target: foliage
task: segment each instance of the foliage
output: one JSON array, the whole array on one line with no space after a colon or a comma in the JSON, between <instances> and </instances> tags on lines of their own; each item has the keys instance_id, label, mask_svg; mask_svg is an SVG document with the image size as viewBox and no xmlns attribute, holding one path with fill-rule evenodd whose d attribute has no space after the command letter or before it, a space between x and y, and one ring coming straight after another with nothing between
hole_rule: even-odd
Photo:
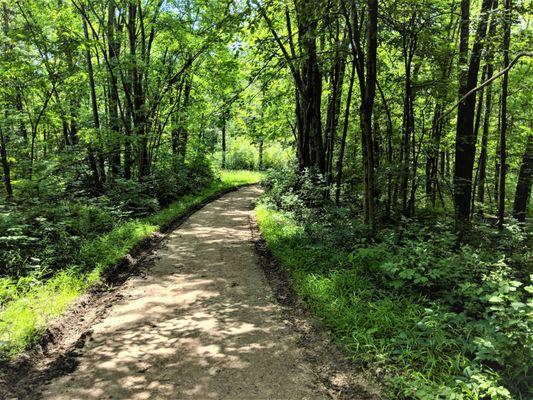
<instances>
[{"instance_id":1,"label":"foliage","mask_svg":"<svg viewBox=\"0 0 533 400\"><path fill-rule=\"evenodd\" d=\"M246 137L236 137L229 140L226 158L226 168L233 170L259 170L259 145L252 143ZM290 149L284 149L280 143L274 142L264 144L262 167L263 170L277 169L285 167L290 163L292 158ZM219 153L216 157L220 160L223 154Z\"/></svg>"},{"instance_id":2,"label":"foliage","mask_svg":"<svg viewBox=\"0 0 533 400\"><path fill-rule=\"evenodd\" d=\"M472 241L457 246L458 238L451 220L442 219L435 225L432 220L404 221L401 227L382 228L374 233L341 210L322 212L295 210L293 205L305 203L300 199L288 201L284 197L299 197L278 189L283 182L294 181L295 177L282 174L268 176L266 186L270 191L257 211L261 230L273 254L290 274L296 291L343 345L353 360L385 378L392 398L433 399L437 397L473 399L483 398L509 399L516 395L526 399L531 393L531 359L533 355L532 326L532 277L526 272L532 261L531 237L510 226L502 234L476 226ZM494 247L493 243L506 243L499 248Z\"/></svg>"}]
</instances>

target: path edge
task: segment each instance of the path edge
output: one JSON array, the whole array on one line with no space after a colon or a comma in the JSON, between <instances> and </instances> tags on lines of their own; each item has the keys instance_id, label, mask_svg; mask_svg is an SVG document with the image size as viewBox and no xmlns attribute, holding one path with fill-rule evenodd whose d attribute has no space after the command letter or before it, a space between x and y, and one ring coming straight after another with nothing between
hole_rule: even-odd
<instances>
[{"instance_id":1,"label":"path edge","mask_svg":"<svg viewBox=\"0 0 533 400\"><path fill-rule=\"evenodd\" d=\"M169 234L176 230L194 214L212 202L221 198L230 193L249 187L256 186L260 183L247 183L223 189L207 197L199 203L191 206L184 212L138 243L123 257L103 275L101 281L89 288L71 304L63 314L52 321L43 334L36 342L14 359L0 363L0 399L33 400L39 398L41 389L49 381L73 372L78 366L79 351L91 337L92 333L91 327L107 315L108 307L120 298L119 290L129 278L140 273L149 256L160 247Z\"/></svg>"},{"instance_id":2,"label":"path edge","mask_svg":"<svg viewBox=\"0 0 533 400\"><path fill-rule=\"evenodd\" d=\"M287 272L269 249L266 241L261 233L257 219L254 211L250 220L252 241L258 260L258 266L262 271L277 301L281 307L284 319L289 328L298 335L298 344L302 350L305 358L313 368L312 372L320 383L322 391L332 399L337 400L380 400L384 398L374 377L368 372L362 370L352 363L339 345L335 343L327 329L317 319L306 305L299 298L293 286L292 280Z\"/></svg>"}]
</instances>

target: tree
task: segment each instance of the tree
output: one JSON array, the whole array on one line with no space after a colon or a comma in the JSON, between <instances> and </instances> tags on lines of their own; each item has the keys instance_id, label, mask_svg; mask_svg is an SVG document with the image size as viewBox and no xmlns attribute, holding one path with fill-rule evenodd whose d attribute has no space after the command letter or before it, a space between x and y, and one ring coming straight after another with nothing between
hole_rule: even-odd
<instances>
[{"instance_id":1,"label":"tree","mask_svg":"<svg viewBox=\"0 0 533 400\"><path fill-rule=\"evenodd\" d=\"M505 72L502 83L501 106L501 127L499 147L500 147L500 166L499 189L498 222L498 227L502 230L505 217L505 199L506 189L507 167L507 133L508 125L507 104L508 92L509 74ZM511 24L512 0L504 0L505 13L503 27L503 63L504 69L508 68L510 63L509 58L510 36Z\"/></svg>"},{"instance_id":2,"label":"tree","mask_svg":"<svg viewBox=\"0 0 533 400\"><path fill-rule=\"evenodd\" d=\"M366 53L363 49L362 38L363 34L360 22L359 12L355 3L351 3L350 11L348 11L346 0L342 0L343 12L347 23L353 58L356 68L359 83L360 95L359 119L360 123L362 139L364 182L364 221L373 226L375 222L375 168L373 127L372 122L377 80L378 14L378 0L370 0L366 1L366 24L365 29Z\"/></svg>"},{"instance_id":3,"label":"tree","mask_svg":"<svg viewBox=\"0 0 533 400\"><path fill-rule=\"evenodd\" d=\"M319 65L317 47L318 24L323 6L322 2L318 0L307 1L295 0L294 5L296 20L299 54L296 53L296 45L293 39L293 30L291 17L288 8L284 9L289 47L289 51L274 26L274 22L268 15L265 9L261 7L261 13L282 53L294 79L296 124L298 136L297 145L297 156L300 171L310 168L315 168L324 174L326 164L322 131L321 109L322 91L322 75Z\"/></svg>"},{"instance_id":4,"label":"tree","mask_svg":"<svg viewBox=\"0 0 533 400\"><path fill-rule=\"evenodd\" d=\"M469 222L470 217L473 170L475 154L476 138L474 134L474 124L476 100L476 96L470 96L459 103L457 115L455 153L454 186L454 198L457 221L461 223ZM466 73L460 75L460 83L459 98L462 99L464 95L477 86L478 75L482 51L486 34L488 16L492 4L492 0L483 0L477 28ZM459 68L464 68L467 56L470 13L470 0L462 0L461 4L462 20L461 18L460 61Z\"/></svg>"},{"instance_id":5,"label":"tree","mask_svg":"<svg viewBox=\"0 0 533 400\"><path fill-rule=\"evenodd\" d=\"M529 133L526 146L520 167L520 170L517 182L514 202L513 215L520 222L525 222L527 207L531 193L533 170L533 135Z\"/></svg>"}]
</instances>

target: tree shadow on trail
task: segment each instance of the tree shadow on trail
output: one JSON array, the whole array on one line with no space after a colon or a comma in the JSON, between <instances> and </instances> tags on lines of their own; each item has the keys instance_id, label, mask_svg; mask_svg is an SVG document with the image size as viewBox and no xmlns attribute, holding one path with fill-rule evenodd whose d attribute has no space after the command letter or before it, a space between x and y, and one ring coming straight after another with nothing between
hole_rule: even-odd
<instances>
[{"instance_id":1,"label":"tree shadow on trail","mask_svg":"<svg viewBox=\"0 0 533 400\"><path fill-rule=\"evenodd\" d=\"M136 277L127 282L122 290L123 298L112 306L108 315L94 329L94 334L86 340L76 371L52 382L43 392L44 399L102 399L106 398L141 399L211 399L217 398L240 399L260 399L323 398L316 389L313 375L302 359L296 338L282 321L282 315L258 266L250 237L249 214L242 205L235 207L234 201L248 205L254 193L251 188L243 197L221 199L196 214L180 229L171 234L166 243L156 254L157 259L145 278Z\"/></svg>"}]
</instances>

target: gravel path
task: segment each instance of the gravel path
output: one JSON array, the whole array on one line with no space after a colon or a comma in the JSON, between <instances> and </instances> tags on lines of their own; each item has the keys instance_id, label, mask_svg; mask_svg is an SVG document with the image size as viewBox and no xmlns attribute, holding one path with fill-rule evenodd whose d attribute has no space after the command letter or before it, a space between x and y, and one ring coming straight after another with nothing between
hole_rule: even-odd
<instances>
[{"instance_id":1,"label":"gravel path","mask_svg":"<svg viewBox=\"0 0 533 400\"><path fill-rule=\"evenodd\" d=\"M246 187L216 200L194 214L166 239L165 244L153 254L153 263L144 276L133 277L120 289L119 300L112 305L105 318L95 325L80 352L79 364L74 372L54 380L43 389L43 398L48 400L103 399L325 399L317 378L298 344L298 337L286 324L283 314L259 265L250 230L251 204L261 192L255 187Z\"/></svg>"}]
</instances>

